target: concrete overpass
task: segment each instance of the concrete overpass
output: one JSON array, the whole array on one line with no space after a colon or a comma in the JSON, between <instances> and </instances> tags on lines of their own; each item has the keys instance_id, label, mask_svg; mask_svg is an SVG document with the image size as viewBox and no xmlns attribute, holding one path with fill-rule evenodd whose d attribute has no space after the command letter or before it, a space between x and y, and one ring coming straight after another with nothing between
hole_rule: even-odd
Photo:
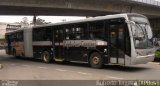
<instances>
[{"instance_id":1,"label":"concrete overpass","mask_svg":"<svg viewBox=\"0 0 160 86\"><path fill-rule=\"evenodd\" d=\"M143 14L149 17L151 21L152 27L153 25L154 30L159 31L160 29L160 6L160 2L158 2L154 0L1 0L0 5L0 15L47 15L70 16L91 16L104 15L118 13L123 13L130 12Z\"/></svg>"},{"instance_id":2,"label":"concrete overpass","mask_svg":"<svg viewBox=\"0 0 160 86\"><path fill-rule=\"evenodd\" d=\"M150 2L154 0L146 0L146 4L145 2L138 2L142 0L1 0L0 5L0 14L3 15L58 15L81 16L90 16L103 15L115 13L133 12L147 15L152 17L155 16L160 16L160 3L157 2L155 6L155 1L153 4ZM150 1L148 4L147 1Z\"/></svg>"}]
</instances>

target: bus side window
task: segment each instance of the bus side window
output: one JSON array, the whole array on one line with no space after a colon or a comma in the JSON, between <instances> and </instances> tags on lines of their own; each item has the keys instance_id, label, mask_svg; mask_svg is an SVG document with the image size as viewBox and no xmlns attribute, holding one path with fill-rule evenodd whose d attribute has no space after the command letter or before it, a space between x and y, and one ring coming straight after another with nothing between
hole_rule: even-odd
<instances>
[{"instance_id":1,"label":"bus side window","mask_svg":"<svg viewBox=\"0 0 160 86\"><path fill-rule=\"evenodd\" d=\"M52 33L51 35L52 32L50 28L46 28L44 31L44 39L43 40L47 41L51 41L52 39Z\"/></svg>"},{"instance_id":2,"label":"bus side window","mask_svg":"<svg viewBox=\"0 0 160 86\"><path fill-rule=\"evenodd\" d=\"M23 31L19 32L16 34L16 41L23 41Z\"/></svg>"},{"instance_id":3,"label":"bus side window","mask_svg":"<svg viewBox=\"0 0 160 86\"><path fill-rule=\"evenodd\" d=\"M66 25L65 28L64 32L65 30L65 37L63 37L67 40L74 40L76 36L75 35L75 26L73 25Z\"/></svg>"},{"instance_id":4,"label":"bus side window","mask_svg":"<svg viewBox=\"0 0 160 86\"><path fill-rule=\"evenodd\" d=\"M74 40L75 38L75 28L73 26L71 29L70 27L70 32L69 36L71 40Z\"/></svg>"},{"instance_id":5,"label":"bus side window","mask_svg":"<svg viewBox=\"0 0 160 86\"><path fill-rule=\"evenodd\" d=\"M69 29L67 27L65 30L65 39L69 40L70 39L69 36Z\"/></svg>"},{"instance_id":6,"label":"bus side window","mask_svg":"<svg viewBox=\"0 0 160 86\"><path fill-rule=\"evenodd\" d=\"M76 30L75 35L76 33L76 38L77 40L86 39L88 38L88 34L87 36L88 32L87 27L87 23L83 23L79 24L76 24Z\"/></svg>"},{"instance_id":7,"label":"bus side window","mask_svg":"<svg viewBox=\"0 0 160 86\"><path fill-rule=\"evenodd\" d=\"M105 26L104 21L100 21L96 22L90 22L89 25L89 37L92 39L104 39L105 37L105 33L104 35L105 31Z\"/></svg>"},{"instance_id":8,"label":"bus side window","mask_svg":"<svg viewBox=\"0 0 160 86\"><path fill-rule=\"evenodd\" d=\"M94 33L90 33L89 35L91 39L94 39L95 38L93 34Z\"/></svg>"},{"instance_id":9,"label":"bus side window","mask_svg":"<svg viewBox=\"0 0 160 86\"><path fill-rule=\"evenodd\" d=\"M57 42L58 42L58 30L54 30L54 41Z\"/></svg>"},{"instance_id":10,"label":"bus side window","mask_svg":"<svg viewBox=\"0 0 160 86\"><path fill-rule=\"evenodd\" d=\"M63 40L63 31L64 30L60 29L58 35L59 37L58 38L59 42L62 42Z\"/></svg>"}]
</instances>

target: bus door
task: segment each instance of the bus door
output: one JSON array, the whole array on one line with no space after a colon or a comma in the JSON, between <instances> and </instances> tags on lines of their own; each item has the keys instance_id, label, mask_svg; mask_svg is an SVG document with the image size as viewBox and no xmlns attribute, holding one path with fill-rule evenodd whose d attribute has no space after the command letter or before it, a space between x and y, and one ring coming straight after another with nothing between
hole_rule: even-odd
<instances>
[{"instance_id":1,"label":"bus door","mask_svg":"<svg viewBox=\"0 0 160 86\"><path fill-rule=\"evenodd\" d=\"M6 35L7 46L6 47L7 54L11 54L11 36L10 35Z\"/></svg>"},{"instance_id":2,"label":"bus door","mask_svg":"<svg viewBox=\"0 0 160 86\"><path fill-rule=\"evenodd\" d=\"M54 45L53 44L54 56L55 60L59 61L63 61L63 30L59 30L61 29L57 30L54 30L53 36L54 40L53 43Z\"/></svg>"},{"instance_id":3,"label":"bus door","mask_svg":"<svg viewBox=\"0 0 160 86\"><path fill-rule=\"evenodd\" d=\"M110 24L109 27L109 42L110 46L109 49L110 63L116 64L120 64L124 65L125 63L125 56L124 51L125 47L124 49L125 42L124 37L124 25L119 23L112 23L114 24Z\"/></svg>"}]
</instances>

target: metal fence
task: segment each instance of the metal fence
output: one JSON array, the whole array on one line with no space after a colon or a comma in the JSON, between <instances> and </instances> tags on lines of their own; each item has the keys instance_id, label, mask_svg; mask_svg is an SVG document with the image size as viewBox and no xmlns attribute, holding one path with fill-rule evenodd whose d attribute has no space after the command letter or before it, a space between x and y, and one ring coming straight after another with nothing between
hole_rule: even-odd
<instances>
[{"instance_id":1,"label":"metal fence","mask_svg":"<svg viewBox=\"0 0 160 86\"><path fill-rule=\"evenodd\" d=\"M160 1L152 0L130 0L133 1L143 3L152 5L159 6L160 6Z\"/></svg>"}]
</instances>

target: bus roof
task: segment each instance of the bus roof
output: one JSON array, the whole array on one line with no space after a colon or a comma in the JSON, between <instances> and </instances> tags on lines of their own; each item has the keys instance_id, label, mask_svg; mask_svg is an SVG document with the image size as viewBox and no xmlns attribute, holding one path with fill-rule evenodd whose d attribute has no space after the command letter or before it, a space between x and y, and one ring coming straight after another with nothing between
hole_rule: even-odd
<instances>
[{"instance_id":1,"label":"bus roof","mask_svg":"<svg viewBox=\"0 0 160 86\"><path fill-rule=\"evenodd\" d=\"M62 25L69 24L80 23L92 21L101 20L108 19L119 18L123 18L121 17L126 18L128 14L129 15L132 16L133 15L145 17L146 16L140 15L142 14L132 13L122 13L124 14L119 14L109 15L103 16L93 17L85 19L73 21L69 21L57 23L52 24L54 23L50 24L42 25L40 25L32 27L33 28L38 28L45 27L49 26L47 27L51 26Z\"/></svg>"},{"instance_id":2,"label":"bus roof","mask_svg":"<svg viewBox=\"0 0 160 86\"><path fill-rule=\"evenodd\" d=\"M10 34L22 31L25 29L19 29L21 30L16 30L11 32L7 32L6 34Z\"/></svg>"},{"instance_id":3,"label":"bus roof","mask_svg":"<svg viewBox=\"0 0 160 86\"><path fill-rule=\"evenodd\" d=\"M69 24L80 23L92 21L101 20L109 19L118 18L123 18L121 17L126 18L127 18L127 14L128 15L132 16L133 15L145 17L146 16L140 15L142 14L132 13L122 13L124 14L119 14L109 15L103 16L93 17L85 19L74 21L69 21L57 23L55 23L43 25L34 26L29 28L24 28L20 30L18 30L11 32L5 33L8 34L18 32L26 29L39 28L53 26L62 25Z\"/></svg>"}]
</instances>

